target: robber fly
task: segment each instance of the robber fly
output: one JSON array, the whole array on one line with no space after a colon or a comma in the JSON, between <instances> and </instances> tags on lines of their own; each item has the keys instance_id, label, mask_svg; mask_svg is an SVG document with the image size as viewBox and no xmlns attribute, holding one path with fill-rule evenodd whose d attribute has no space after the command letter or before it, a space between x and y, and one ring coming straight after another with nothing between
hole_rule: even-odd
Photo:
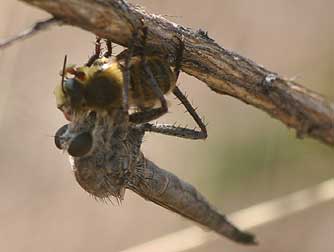
<instances>
[{"instance_id":1,"label":"robber fly","mask_svg":"<svg viewBox=\"0 0 334 252\"><path fill-rule=\"evenodd\" d=\"M106 113L99 113L91 111L86 111L69 124L62 127L57 131L55 140L58 148L67 151L71 156L71 162L75 177L82 188L98 199L108 199L115 196L118 201L123 199L126 189L130 189L144 198L212 230L236 242L244 244L256 244L253 234L241 231L227 220L225 216L221 214L191 185L185 182L173 174L156 166L153 162L145 158L140 149L143 137L146 131L150 131L145 124L134 124L129 122L122 109L114 109ZM186 129L173 130L173 135L181 137L187 134ZM81 151L80 155L73 156L73 151L77 154ZM85 149L89 152L81 152Z\"/></svg>"}]
</instances>

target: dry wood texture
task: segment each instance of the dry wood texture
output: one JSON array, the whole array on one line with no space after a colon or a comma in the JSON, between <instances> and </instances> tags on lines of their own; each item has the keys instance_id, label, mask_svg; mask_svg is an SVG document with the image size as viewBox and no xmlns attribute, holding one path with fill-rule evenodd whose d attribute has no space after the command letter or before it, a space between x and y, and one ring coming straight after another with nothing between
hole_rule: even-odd
<instances>
[{"instance_id":1,"label":"dry wood texture","mask_svg":"<svg viewBox=\"0 0 334 252\"><path fill-rule=\"evenodd\" d=\"M173 55L178 42L174 36L184 37L185 43L185 52L182 64L182 70L206 83L208 87L218 93L232 96L246 103L265 111L273 117L281 121L289 127L295 128L299 137L310 136L334 147L334 104L327 101L321 96L291 81L284 79L277 74L267 70L248 59L225 49L217 44L202 31L195 32L167 20L160 16L147 13L141 8L130 4L122 0L20 0L45 10L65 23L87 30L124 46L128 45L132 32L140 23L140 19L144 20L145 25L149 27L148 46L166 50Z\"/></svg>"}]
</instances>

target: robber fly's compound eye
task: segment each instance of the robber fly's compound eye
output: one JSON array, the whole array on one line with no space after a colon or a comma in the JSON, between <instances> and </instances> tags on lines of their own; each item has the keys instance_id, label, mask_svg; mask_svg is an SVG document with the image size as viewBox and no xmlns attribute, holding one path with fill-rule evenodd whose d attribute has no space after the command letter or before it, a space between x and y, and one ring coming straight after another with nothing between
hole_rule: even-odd
<instances>
[{"instance_id":1,"label":"robber fly's compound eye","mask_svg":"<svg viewBox=\"0 0 334 252\"><path fill-rule=\"evenodd\" d=\"M85 133L81 133L73 138L68 148L68 152L71 156L75 157L79 157L83 156L89 152L92 147L93 143L93 139L90 133L88 132L83 132Z\"/></svg>"},{"instance_id":2,"label":"robber fly's compound eye","mask_svg":"<svg viewBox=\"0 0 334 252\"><path fill-rule=\"evenodd\" d=\"M55 135L54 140L55 144L58 149L62 149L62 146L61 141L62 137L67 130L68 128L68 124L65 125L58 129Z\"/></svg>"}]
</instances>

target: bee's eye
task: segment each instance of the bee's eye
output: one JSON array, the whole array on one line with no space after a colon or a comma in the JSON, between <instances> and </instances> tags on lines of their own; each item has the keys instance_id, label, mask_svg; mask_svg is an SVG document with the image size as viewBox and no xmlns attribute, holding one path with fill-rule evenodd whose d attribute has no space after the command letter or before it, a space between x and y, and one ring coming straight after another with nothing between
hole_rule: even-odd
<instances>
[{"instance_id":1,"label":"bee's eye","mask_svg":"<svg viewBox=\"0 0 334 252\"><path fill-rule=\"evenodd\" d=\"M72 104L80 104L81 100L82 101L84 94L83 85L74 78L72 78L64 81L64 88L66 92L70 96Z\"/></svg>"},{"instance_id":2,"label":"bee's eye","mask_svg":"<svg viewBox=\"0 0 334 252\"><path fill-rule=\"evenodd\" d=\"M55 135L54 140L55 144L58 149L62 149L61 139L63 135L67 130L68 128L68 124L65 125L58 129Z\"/></svg>"},{"instance_id":3,"label":"bee's eye","mask_svg":"<svg viewBox=\"0 0 334 252\"><path fill-rule=\"evenodd\" d=\"M89 132L86 132L82 133L73 138L69 146L68 151L69 154L74 157L79 157L83 156L89 152L92 147L93 141L91 134Z\"/></svg>"}]
</instances>

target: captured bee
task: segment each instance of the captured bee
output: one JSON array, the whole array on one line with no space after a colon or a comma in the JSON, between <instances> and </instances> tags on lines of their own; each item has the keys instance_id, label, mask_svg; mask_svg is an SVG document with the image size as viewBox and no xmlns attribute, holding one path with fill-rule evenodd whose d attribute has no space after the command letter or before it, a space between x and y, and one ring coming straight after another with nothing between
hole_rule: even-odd
<instances>
[{"instance_id":1,"label":"captured bee","mask_svg":"<svg viewBox=\"0 0 334 252\"><path fill-rule=\"evenodd\" d=\"M138 39L138 32L135 32L127 50L123 51L115 57L112 57L112 46L111 41L106 40L107 50L101 57L101 39L97 38L95 46L95 53L84 66L80 67L66 66L67 57L65 56L62 74L62 79L61 84L57 85L55 92L57 106L64 114L69 121L73 121L74 118L79 118L88 112L95 112L99 114L107 114L112 111L122 109L127 115L129 105L136 110L128 116L130 123L139 124L146 124L146 130L149 131L191 139L206 139L207 135L206 126L187 98L176 85L177 80L180 72L184 46L183 40L176 37L179 42L179 46L176 52L175 61L173 66L169 63L168 56L160 52L148 51L146 47L147 28L142 29L143 39ZM200 131L193 129L188 129L169 124L159 125L152 125L147 122L158 118L168 111L167 101L164 96L171 91L186 109L199 127ZM140 45L134 46L134 41L139 41ZM75 76L68 79L67 74ZM160 107L155 106L160 102Z\"/></svg>"},{"instance_id":2,"label":"captured bee","mask_svg":"<svg viewBox=\"0 0 334 252\"><path fill-rule=\"evenodd\" d=\"M144 29L142 46L137 48L125 50L115 57L109 58L112 54L111 42L107 41L107 52L101 58L101 39L98 38L96 42L95 54L91 57L86 65L81 67L66 67L66 55L64 62L61 84L56 86L55 93L58 108L63 111L66 118L70 120L73 113L80 113L81 110L105 111L122 108L127 112L129 106L135 108L137 111L131 114L129 118L131 122L138 124L147 122L156 119L168 111L167 102L164 95L174 90L179 75L183 49L183 43L180 39L180 47L177 54L175 67L173 68L167 59L163 55L155 53L146 53L145 46L146 35L147 31ZM67 78L68 74L74 75L74 78ZM160 102L160 107L155 106Z\"/></svg>"}]
</instances>

